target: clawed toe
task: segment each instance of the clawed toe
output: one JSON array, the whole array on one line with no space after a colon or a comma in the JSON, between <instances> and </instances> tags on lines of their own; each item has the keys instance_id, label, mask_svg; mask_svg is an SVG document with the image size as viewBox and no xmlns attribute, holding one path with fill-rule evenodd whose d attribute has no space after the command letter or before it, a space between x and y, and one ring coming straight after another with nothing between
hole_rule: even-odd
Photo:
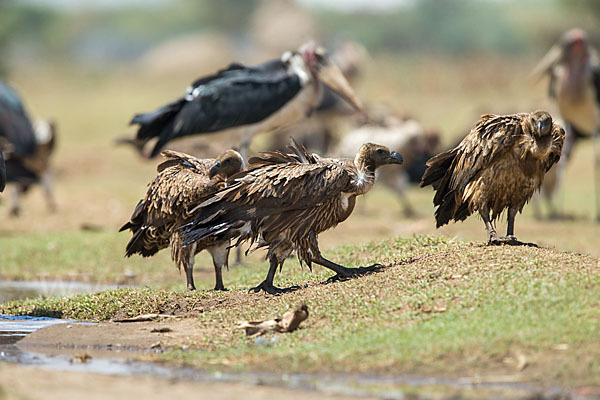
<instances>
[{"instance_id":1,"label":"clawed toe","mask_svg":"<svg viewBox=\"0 0 600 400\"><path fill-rule=\"evenodd\" d=\"M353 268L349 268L345 269L343 274L339 273L327 279L326 284L334 282L343 281L374 272L384 268L383 264L376 263L369 266Z\"/></svg>"},{"instance_id":2,"label":"clawed toe","mask_svg":"<svg viewBox=\"0 0 600 400\"><path fill-rule=\"evenodd\" d=\"M505 236L494 236L490 237L488 241L488 245L520 245L524 244L517 239L516 236L512 235L509 235Z\"/></svg>"},{"instance_id":3,"label":"clawed toe","mask_svg":"<svg viewBox=\"0 0 600 400\"><path fill-rule=\"evenodd\" d=\"M263 281L261 284L256 287L249 289L249 293L259 293L261 290L269 294L275 295L279 295L285 293L291 292L300 289L300 286L293 286L286 288L278 288L271 284L267 283Z\"/></svg>"}]
</instances>

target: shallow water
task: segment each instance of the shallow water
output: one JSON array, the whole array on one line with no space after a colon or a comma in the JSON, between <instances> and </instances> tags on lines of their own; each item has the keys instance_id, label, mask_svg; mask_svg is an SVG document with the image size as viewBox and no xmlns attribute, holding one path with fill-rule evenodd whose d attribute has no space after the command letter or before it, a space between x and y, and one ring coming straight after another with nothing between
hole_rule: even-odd
<instances>
[{"instance_id":1,"label":"shallow water","mask_svg":"<svg viewBox=\"0 0 600 400\"><path fill-rule=\"evenodd\" d=\"M21 317L0 315L0 361L34 366L40 368L67 371L75 371L127 376L136 375L147 375L176 380L187 380L205 382L229 382L313 390L325 393L347 396L375 396L387 399L404 399L410 390L410 398L496 398L500 399L513 398L585 398L571 395L569 391L563 388L546 388L532 384L507 381L502 381L502 376L492 382L479 382L472 379L462 379L423 377L334 374L286 374L264 373L212 373L190 368L168 367L151 363L133 362L123 358L115 358L115 352L119 349L105 350L89 350L94 356L88 362L80 363L73 359L73 354L84 353L89 349L65 349L62 354L49 355L40 353L49 350L57 352L55 348L49 349L19 345L18 340L38 329L60 323L79 323L75 321L41 317ZM140 351L131 354L140 355Z\"/></svg>"},{"instance_id":2,"label":"shallow water","mask_svg":"<svg viewBox=\"0 0 600 400\"><path fill-rule=\"evenodd\" d=\"M59 297L88 293L121 287L117 285L108 285L89 283L75 281L53 280L40 280L38 281L0 281L0 302L29 299L29 298L48 297L52 296Z\"/></svg>"}]
</instances>

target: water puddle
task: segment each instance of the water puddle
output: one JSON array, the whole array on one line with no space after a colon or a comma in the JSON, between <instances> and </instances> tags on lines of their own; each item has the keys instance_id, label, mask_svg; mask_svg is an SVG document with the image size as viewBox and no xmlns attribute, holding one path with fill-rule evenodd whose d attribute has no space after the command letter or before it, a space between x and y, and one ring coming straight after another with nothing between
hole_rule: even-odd
<instances>
[{"instance_id":1,"label":"water puddle","mask_svg":"<svg viewBox=\"0 0 600 400\"><path fill-rule=\"evenodd\" d=\"M513 398L586 398L574 395L564 388L549 388L520 382L496 380L483 382L472 379L459 379L424 377L352 375L346 374L286 374L264 373L213 373L190 368L169 367L157 364L131 361L124 357L125 352L133 357L143 355L140 351L134 352L126 352L135 349L68 349L42 348L19 345L18 340L37 329L60 323L77 323L76 321L39 317L0 316L0 362L16 363L46 369L87 372L103 374L129 376L142 375L159 377L171 380L187 380L201 382L225 382L261 385L318 391L322 393L356 397L373 396L387 399L424 398L496 398L500 399ZM76 354L88 354L92 357L85 357L83 361ZM122 350L126 350L121 354L114 354Z\"/></svg>"},{"instance_id":2,"label":"water puddle","mask_svg":"<svg viewBox=\"0 0 600 400\"><path fill-rule=\"evenodd\" d=\"M119 285L107 285L92 283L75 281L55 280L41 280L39 281L0 281L0 302L19 300L42 297L62 297L95 292L109 289L113 289L127 286Z\"/></svg>"}]
</instances>

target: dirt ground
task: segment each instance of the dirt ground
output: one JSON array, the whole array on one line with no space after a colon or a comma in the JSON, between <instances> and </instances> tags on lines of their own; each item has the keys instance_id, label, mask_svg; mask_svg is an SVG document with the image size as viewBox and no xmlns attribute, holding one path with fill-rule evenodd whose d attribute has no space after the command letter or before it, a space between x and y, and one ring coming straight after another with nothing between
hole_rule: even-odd
<instances>
[{"instance_id":1,"label":"dirt ground","mask_svg":"<svg viewBox=\"0 0 600 400\"><path fill-rule=\"evenodd\" d=\"M88 400L103 399L124 399L141 398L149 400L171 398L208 398L216 400L223 399L243 398L247 400L273 398L312 400L327 399L341 399L346 397L324 394L308 390L290 389L259 385L251 385L234 383L198 382L179 381L146 376L116 376L75 372L52 371L0 363L0 400L48 399L73 400L84 399Z\"/></svg>"}]
</instances>

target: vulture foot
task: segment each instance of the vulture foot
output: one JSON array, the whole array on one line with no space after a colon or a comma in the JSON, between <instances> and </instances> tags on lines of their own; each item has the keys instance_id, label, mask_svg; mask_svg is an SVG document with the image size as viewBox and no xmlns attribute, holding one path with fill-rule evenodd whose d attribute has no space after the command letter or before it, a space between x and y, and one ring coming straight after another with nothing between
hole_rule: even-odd
<instances>
[{"instance_id":1,"label":"vulture foot","mask_svg":"<svg viewBox=\"0 0 600 400\"><path fill-rule=\"evenodd\" d=\"M271 283L264 281L256 287L249 289L249 293L253 292L258 293L262 290L269 294L277 295L294 291L301 288L298 286L294 286L287 288L280 288L276 287Z\"/></svg>"},{"instance_id":2,"label":"vulture foot","mask_svg":"<svg viewBox=\"0 0 600 400\"><path fill-rule=\"evenodd\" d=\"M385 267L381 264L377 263L370 266L353 268L345 268L339 272L335 275L327 279L326 284L339 281L343 281L374 272L379 270Z\"/></svg>"},{"instance_id":3,"label":"vulture foot","mask_svg":"<svg viewBox=\"0 0 600 400\"><path fill-rule=\"evenodd\" d=\"M187 286L187 290L190 291L195 291L196 289L194 285L192 284L188 284Z\"/></svg>"},{"instance_id":4,"label":"vulture foot","mask_svg":"<svg viewBox=\"0 0 600 400\"><path fill-rule=\"evenodd\" d=\"M517 245L522 243L516 239L518 238L512 235L504 236L491 235L488 241L488 245Z\"/></svg>"},{"instance_id":5,"label":"vulture foot","mask_svg":"<svg viewBox=\"0 0 600 400\"><path fill-rule=\"evenodd\" d=\"M225 288L224 285L220 284L222 285L217 285L214 287L214 291L229 291L229 289Z\"/></svg>"}]
</instances>

